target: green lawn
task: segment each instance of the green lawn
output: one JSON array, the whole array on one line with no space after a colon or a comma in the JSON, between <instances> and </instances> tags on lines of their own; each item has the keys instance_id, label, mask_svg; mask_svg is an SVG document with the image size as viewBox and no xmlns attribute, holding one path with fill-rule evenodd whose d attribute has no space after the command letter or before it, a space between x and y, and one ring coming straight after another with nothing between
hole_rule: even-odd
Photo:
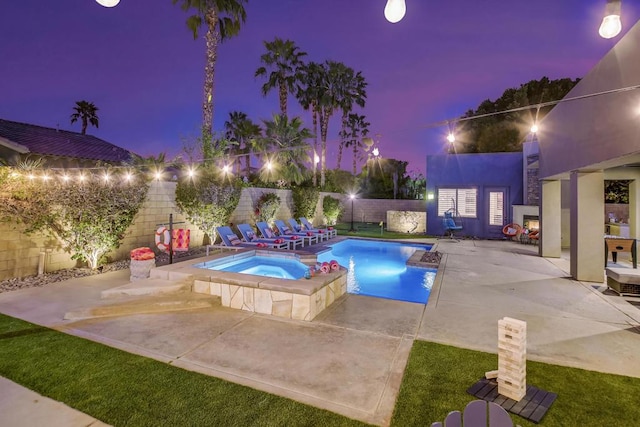
<instances>
[{"instance_id":1,"label":"green lawn","mask_svg":"<svg viewBox=\"0 0 640 427\"><path fill-rule=\"evenodd\" d=\"M451 347L428 342L416 341L412 350L395 409L392 426L430 426L433 421L442 421L451 410L463 410L467 403L475 399L465 391L483 376L486 371L497 369L497 355ZM640 379L528 361L527 366L527 383L548 391L557 393L558 397L539 425L564 427L637 426L640 422ZM513 414L513 422L524 427L537 425Z\"/></svg>"},{"instance_id":2,"label":"green lawn","mask_svg":"<svg viewBox=\"0 0 640 427\"><path fill-rule=\"evenodd\" d=\"M346 426L365 425L336 414L253 389L182 369L29 323L0 314L0 374L41 394L63 402L112 425L172 426L183 425L257 426ZM497 355L420 341L416 341L411 352L392 421L393 426L430 426L433 421L442 421L451 410L461 410L473 399L465 390L487 372L497 367ZM600 373L528 361L527 367L528 383L559 394L540 426L636 426L640 417L640 379ZM524 427L535 425L513 415L514 422Z\"/></svg>"},{"instance_id":3,"label":"green lawn","mask_svg":"<svg viewBox=\"0 0 640 427\"><path fill-rule=\"evenodd\" d=\"M424 234L414 234L391 232L384 230L382 232L378 222L372 223L354 222L354 226L355 232L348 231L351 229L351 222L346 223L338 223L335 227L338 231L338 235L344 236L367 237L371 238L394 239L414 239L431 237Z\"/></svg>"},{"instance_id":4,"label":"green lawn","mask_svg":"<svg viewBox=\"0 0 640 427\"><path fill-rule=\"evenodd\" d=\"M364 424L324 410L215 378L177 368L161 362L128 353L93 342L32 324L0 314L0 375L39 393L64 403L112 425L159 426L207 425L230 426L360 426Z\"/></svg>"}]
</instances>

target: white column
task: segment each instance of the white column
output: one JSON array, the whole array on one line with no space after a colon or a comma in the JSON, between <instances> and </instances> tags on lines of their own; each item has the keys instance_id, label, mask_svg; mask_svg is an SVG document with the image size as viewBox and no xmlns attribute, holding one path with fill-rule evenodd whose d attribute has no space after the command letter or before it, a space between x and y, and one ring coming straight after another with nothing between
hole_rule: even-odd
<instances>
[{"instance_id":1,"label":"white column","mask_svg":"<svg viewBox=\"0 0 640 427\"><path fill-rule=\"evenodd\" d=\"M640 215L638 215L638 208L640 200L640 184L637 179L630 181L629 190L629 215L630 237L637 239L640 234Z\"/></svg>"},{"instance_id":2,"label":"white column","mask_svg":"<svg viewBox=\"0 0 640 427\"><path fill-rule=\"evenodd\" d=\"M571 192L570 215L571 240L570 247L570 271L573 278L582 281L602 282L604 278L604 231L603 227L604 215L604 175L602 171L593 172L572 172L570 179Z\"/></svg>"},{"instance_id":3,"label":"white column","mask_svg":"<svg viewBox=\"0 0 640 427\"><path fill-rule=\"evenodd\" d=\"M540 226L540 255L544 257L552 257L559 258L561 255L561 180L555 180L553 181L542 181L541 189Z\"/></svg>"}]
</instances>

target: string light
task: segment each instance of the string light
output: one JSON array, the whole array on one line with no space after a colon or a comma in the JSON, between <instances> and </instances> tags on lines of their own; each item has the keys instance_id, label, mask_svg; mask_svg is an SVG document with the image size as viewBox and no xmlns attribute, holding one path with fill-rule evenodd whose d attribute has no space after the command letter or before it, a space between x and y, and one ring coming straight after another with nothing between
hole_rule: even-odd
<instances>
[{"instance_id":1,"label":"string light","mask_svg":"<svg viewBox=\"0 0 640 427\"><path fill-rule=\"evenodd\" d=\"M104 7L105 7L109 8L114 7L119 4L120 0L96 0L97 3Z\"/></svg>"},{"instance_id":2,"label":"string light","mask_svg":"<svg viewBox=\"0 0 640 427\"><path fill-rule=\"evenodd\" d=\"M537 133L539 129L537 123L534 123L531 128L530 130L533 134Z\"/></svg>"},{"instance_id":3,"label":"string light","mask_svg":"<svg viewBox=\"0 0 640 427\"><path fill-rule=\"evenodd\" d=\"M447 140L448 142L453 144L456 140L455 136L452 132L449 132L448 136L447 134Z\"/></svg>"},{"instance_id":4,"label":"string light","mask_svg":"<svg viewBox=\"0 0 640 427\"><path fill-rule=\"evenodd\" d=\"M406 12L406 7L405 0L388 0L385 6L384 11L385 18L391 23L396 23L400 21L405 16Z\"/></svg>"},{"instance_id":5,"label":"string light","mask_svg":"<svg viewBox=\"0 0 640 427\"><path fill-rule=\"evenodd\" d=\"M607 0L605 11L605 15L599 29L599 34L602 38L609 39L617 36L621 32L622 28L620 17L621 11L621 0Z\"/></svg>"}]
</instances>

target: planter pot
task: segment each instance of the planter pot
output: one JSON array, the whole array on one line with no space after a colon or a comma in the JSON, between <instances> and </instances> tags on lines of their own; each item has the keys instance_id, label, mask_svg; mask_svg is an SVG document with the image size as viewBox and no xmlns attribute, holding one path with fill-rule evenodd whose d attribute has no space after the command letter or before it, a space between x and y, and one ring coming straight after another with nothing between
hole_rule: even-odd
<instances>
[{"instance_id":1,"label":"planter pot","mask_svg":"<svg viewBox=\"0 0 640 427\"><path fill-rule=\"evenodd\" d=\"M155 267L155 259L148 260L141 260L143 261L135 260L130 260L130 281L135 281L145 279L150 277L150 270Z\"/></svg>"}]
</instances>

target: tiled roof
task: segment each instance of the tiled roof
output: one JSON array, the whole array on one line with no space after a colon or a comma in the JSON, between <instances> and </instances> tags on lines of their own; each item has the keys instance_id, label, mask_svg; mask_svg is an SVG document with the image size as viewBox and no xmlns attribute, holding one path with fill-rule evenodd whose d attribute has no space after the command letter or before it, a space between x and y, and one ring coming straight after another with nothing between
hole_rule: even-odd
<instances>
[{"instance_id":1,"label":"tiled roof","mask_svg":"<svg viewBox=\"0 0 640 427\"><path fill-rule=\"evenodd\" d=\"M133 154L127 150L93 136L79 133L0 119L0 136L14 143L27 147L31 153L47 156L56 156L76 158L80 159L99 160L112 163L117 163L130 160Z\"/></svg>"}]
</instances>

